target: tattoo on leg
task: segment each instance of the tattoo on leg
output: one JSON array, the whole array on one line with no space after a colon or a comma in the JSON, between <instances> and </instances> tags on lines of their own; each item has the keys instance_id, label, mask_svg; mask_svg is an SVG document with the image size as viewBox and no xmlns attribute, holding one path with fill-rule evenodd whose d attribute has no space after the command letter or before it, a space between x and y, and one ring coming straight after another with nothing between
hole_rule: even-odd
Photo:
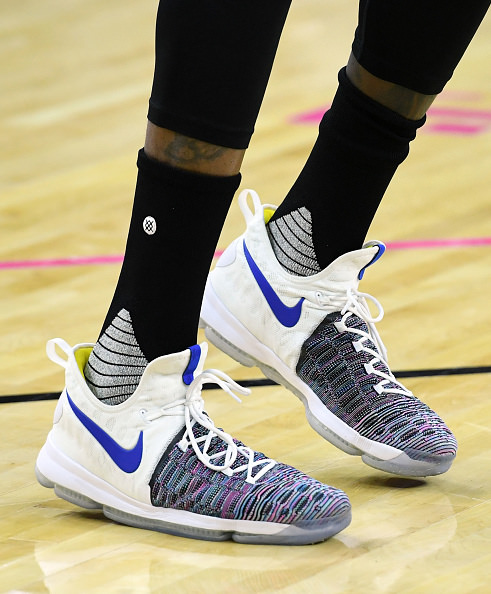
<instances>
[{"instance_id":1,"label":"tattoo on leg","mask_svg":"<svg viewBox=\"0 0 491 594\"><path fill-rule=\"evenodd\" d=\"M209 162L222 158L224 154L228 149L227 148L214 145L178 134L175 134L174 139L168 143L164 150L165 157L172 163L176 165L187 165L204 161Z\"/></svg>"},{"instance_id":2,"label":"tattoo on leg","mask_svg":"<svg viewBox=\"0 0 491 594\"><path fill-rule=\"evenodd\" d=\"M245 153L245 149L237 149L220 146L193 138L177 132L159 127L148 121L144 150L148 157L168 164L174 167L209 175L227 176L239 174L242 161Z\"/></svg>"}]
</instances>

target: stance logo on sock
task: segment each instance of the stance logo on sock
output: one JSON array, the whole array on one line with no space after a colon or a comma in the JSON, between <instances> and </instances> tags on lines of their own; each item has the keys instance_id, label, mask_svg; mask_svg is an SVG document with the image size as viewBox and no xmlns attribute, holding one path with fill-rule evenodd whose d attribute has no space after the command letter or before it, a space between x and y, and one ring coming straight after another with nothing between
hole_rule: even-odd
<instances>
[{"instance_id":1,"label":"stance logo on sock","mask_svg":"<svg viewBox=\"0 0 491 594\"><path fill-rule=\"evenodd\" d=\"M312 239L312 221L310 212L306 207L301 208L269 223L267 228L273 250L280 264L290 273L299 276L308 276L318 273L321 269L317 261Z\"/></svg>"},{"instance_id":2,"label":"stance logo on sock","mask_svg":"<svg viewBox=\"0 0 491 594\"><path fill-rule=\"evenodd\" d=\"M148 216L144 219L143 224L143 228L146 234L151 235L155 234L157 227L156 221L152 216Z\"/></svg>"},{"instance_id":3,"label":"stance logo on sock","mask_svg":"<svg viewBox=\"0 0 491 594\"><path fill-rule=\"evenodd\" d=\"M106 404L115 405L123 402L133 394L148 363L139 346L134 333L130 314L127 310L122 309L98 341L93 350L86 365L84 372L86 381L92 392L102 401Z\"/></svg>"}]
</instances>

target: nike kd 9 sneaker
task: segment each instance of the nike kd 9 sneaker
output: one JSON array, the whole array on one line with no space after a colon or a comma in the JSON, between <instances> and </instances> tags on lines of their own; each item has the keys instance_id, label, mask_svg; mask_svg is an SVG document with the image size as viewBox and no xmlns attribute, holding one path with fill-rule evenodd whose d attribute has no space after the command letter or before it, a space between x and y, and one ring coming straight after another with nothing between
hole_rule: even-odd
<instances>
[{"instance_id":1,"label":"nike kd 9 sneaker","mask_svg":"<svg viewBox=\"0 0 491 594\"><path fill-rule=\"evenodd\" d=\"M359 282L366 268L380 258L385 249L383 243L369 242L362 249L344 254L322 271L310 277L292 276L277 262L265 227L276 207L268 205L262 206L256 193L246 189L238 198L247 226L245 233L229 245L209 275L201 312L201 324L209 341L246 366L258 366L266 376L290 389L304 404L308 421L319 434L346 453L360 456L366 464L385 471L406 476L423 476L440 474L448 470L456 454L457 445L454 436L437 415L394 378L388 366L386 350L375 327L383 315L382 307L372 296L358 292ZM377 318L371 315L367 301L372 301L379 311ZM250 193L254 210L246 204Z\"/></svg>"},{"instance_id":2,"label":"nike kd 9 sneaker","mask_svg":"<svg viewBox=\"0 0 491 594\"><path fill-rule=\"evenodd\" d=\"M84 380L83 370L94 344L81 344L72 348L62 339L48 341L47 351L50 358L66 368L66 384L55 410L53 427L37 458L36 475L41 485L53 489L59 497L85 508L102 510L107 517L127 525L205 540L232 540L243 543L300 545L323 541L349 525L351 513L347 496L341 491L325 485L291 467L268 458L263 454L252 450L217 427L206 413L201 393L204 383L215 383L231 395L249 392L215 369L202 371L207 349L206 343L154 360L147 366L136 390L127 401L113 406L102 403L94 396ZM57 353L56 346L64 352L65 358Z\"/></svg>"}]
</instances>

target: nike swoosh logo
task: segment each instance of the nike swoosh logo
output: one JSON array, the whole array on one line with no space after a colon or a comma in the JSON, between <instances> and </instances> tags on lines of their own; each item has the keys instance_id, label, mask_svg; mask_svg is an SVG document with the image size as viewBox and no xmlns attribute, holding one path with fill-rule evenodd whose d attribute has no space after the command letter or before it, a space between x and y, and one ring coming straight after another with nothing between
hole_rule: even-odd
<instances>
[{"instance_id":1,"label":"nike swoosh logo","mask_svg":"<svg viewBox=\"0 0 491 594\"><path fill-rule=\"evenodd\" d=\"M261 291L277 320L284 326L290 328L296 325L300 319L304 298L302 298L292 307L285 305L261 271L255 262L248 250L244 239L243 243L244 253L250 269Z\"/></svg>"},{"instance_id":2,"label":"nike swoosh logo","mask_svg":"<svg viewBox=\"0 0 491 594\"><path fill-rule=\"evenodd\" d=\"M141 431L136 445L130 449L126 449L121 446L109 435L77 407L67 392L67 399L75 415L89 432L98 442L104 449L116 465L123 471L129 474L135 472L139 467L141 462L143 451L143 431Z\"/></svg>"}]
</instances>

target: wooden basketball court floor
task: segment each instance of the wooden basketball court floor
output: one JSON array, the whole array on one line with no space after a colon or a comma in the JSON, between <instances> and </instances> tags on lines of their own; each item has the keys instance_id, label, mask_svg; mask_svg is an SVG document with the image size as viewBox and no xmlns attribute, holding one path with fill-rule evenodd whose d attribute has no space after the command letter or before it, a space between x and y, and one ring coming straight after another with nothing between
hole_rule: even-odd
<instances>
[{"instance_id":1,"label":"wooden basketball court floor","mask_svg":"<svg viewBox=\"0 0 491 594\"><path fill-rule=\"evenodd\" d=\"M298 400L279 386L259 386L239 405L218 391L206 392L208 409L217 422L245 442L348 492L353 504L352 526L328 542L308 547L271 547L195 541L122 526L66 503L36 483L33 462L50 426L55 403L52 396L63 387L63 373L44 357L44 342L57 335L72 343L95 340L117 279L129 218L136 172L135 155L143 142L147 102L153 68L153 42L156 2L75 0L18 1L1 3L0 186L0 424L3 437L0 458L0 592L198 593L479 592L491 592L491 409L489 385L491 376L491 193L491 21L489 15L448 87L431 109L428 122L386 195L369 236L389 243L385 258L367 273L360 290L373 294L384 304L386 316L379 326L394 368L408 386L444 417L458 437L461 450L449 473L421 481L398 478L372 469L335 449L310 430ZM254 187L266 202L279 203L300 169L315 138L318 118L335 91L337 69L346 62L356 17L356 4L339 0L303 0L293 5L255 134L243 168L243 187ZM241 380L260 380L259 370L242 368L212 347L208 363ZM218 247L223 249L244 226L235 203Z\"/></svg>"}]
</instances>

